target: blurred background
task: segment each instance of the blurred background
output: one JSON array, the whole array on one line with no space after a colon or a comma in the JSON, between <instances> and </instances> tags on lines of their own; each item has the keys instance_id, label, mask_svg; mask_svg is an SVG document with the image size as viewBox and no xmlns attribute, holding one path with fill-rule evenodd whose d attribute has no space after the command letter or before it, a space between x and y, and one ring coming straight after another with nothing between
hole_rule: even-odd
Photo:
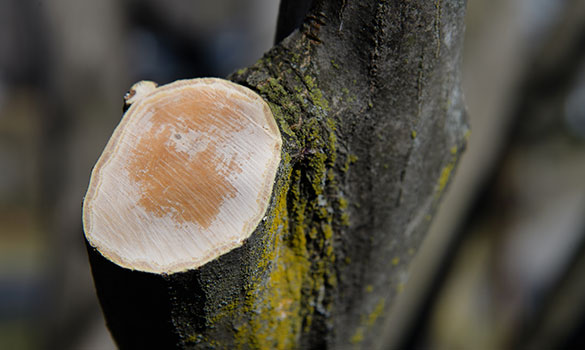
<instances>
[{"instance_id":1,"label":"blurred background","mask_svg":"<svg viewBox=\"0 0 585 350\"><path fill-rule=\"evenodd\" d=\"M395 304L389 335L397 349L536 349L585 348L585 0L468 0L467 29L464 53L464 87L473 133L448 193L411 270L408 283ZM81 203L92 167L121 116L123 95L135 81L147 79L163 84L183 77L222 76L255 62L273 43L279 0L233 0L197 1L175 0L0 0L0 349L113 349L93 288L81 232Z\"/></svg>"}]
</instances>

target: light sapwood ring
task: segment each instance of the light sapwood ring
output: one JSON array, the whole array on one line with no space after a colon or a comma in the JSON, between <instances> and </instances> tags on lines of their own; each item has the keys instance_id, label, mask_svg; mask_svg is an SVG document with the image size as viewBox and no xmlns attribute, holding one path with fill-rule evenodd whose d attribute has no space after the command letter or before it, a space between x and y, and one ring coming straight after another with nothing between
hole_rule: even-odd
<instances>
[{"instance_id":1,"label":"light sapwood ring","mask_svg":"<svg viewBox=\"0 0 585 350\"><path fill-rule=\"evenodd\" d=\"M93 169L83 207L83 222L86 239L105 257L118 265L131 269L156 273L173 273L197 268L243 244L256 228L267 210L280 159L282 140L279 130L268 105L252 90L222 79L204 78L178 81L159 87L150 82L141 82L134 85L126 101L131 105L118 125Z\"/></svg>"}]
</instances>

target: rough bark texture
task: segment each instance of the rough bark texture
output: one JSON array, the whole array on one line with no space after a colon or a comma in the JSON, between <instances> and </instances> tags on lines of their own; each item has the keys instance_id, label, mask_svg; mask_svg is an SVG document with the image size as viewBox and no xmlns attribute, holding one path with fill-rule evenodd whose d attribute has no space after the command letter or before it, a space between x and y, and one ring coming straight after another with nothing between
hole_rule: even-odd
<instances>
[{"instance_id":1,"label":"rough bark texture","mask_svg":"<svg viewBox=\"0 0 585 350\"><path fill-rule=\"evenodd\" d=\"M103 259L93 248L89 249L97 291L110 329L120 348L139 348L147 346L197 348L385 348L380 335L396 294L400 292L408 276L406 271L423 237L465 144L467 130L459 76L465 1L314 1L304 24L251 67L238 71L229 78L258 92L268 101L283 135L283 155L266 218L243 246L194 271L165 276L125 270Z\"/></svg>"}]
</instances>

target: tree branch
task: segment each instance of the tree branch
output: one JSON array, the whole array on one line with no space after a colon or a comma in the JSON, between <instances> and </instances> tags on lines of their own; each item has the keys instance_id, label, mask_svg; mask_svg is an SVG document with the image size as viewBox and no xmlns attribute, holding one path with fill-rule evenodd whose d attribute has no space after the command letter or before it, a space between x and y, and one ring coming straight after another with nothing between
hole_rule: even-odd
<instances>
[{"instance_id":1,"label":"tree branch","mask_svg":"<svg viewBox=\"0 0 585 350\"><path fill-rule=\"evenodd\" d=\"M384 346L375 335L380 333L395 296L406 282L408 266L421 242L465 144L467 129L460 85L460 67L465 1L320 1L314 3L303 25L271 50L253 66L235 73L230 79L256 91L268 102L280 128L283 139L282 157L266 218L244 245L195 270L166 276L133 272L95 261L104 258L90 248L96 285L109 326L120 347L131 347L156 337L185 348L231 348L237 346L256 348L338 348L352 344L365 349ZM136 319L141 324L157 323L166 331L171 323L173 336L162 336L154 330L141 333L142 337L129 335ZM116 293L132 295L132 289L150 303L128 298L126 303L110 304ZM138 313L126 322L121 322L119 314L148 309L156 302L160 311ZM161 288L141 288L131 282L135 279ZM110 277L130 285L122 286L107 282ZM167 299L159 301L166 287Z\"/></svg>"}]
</instances>

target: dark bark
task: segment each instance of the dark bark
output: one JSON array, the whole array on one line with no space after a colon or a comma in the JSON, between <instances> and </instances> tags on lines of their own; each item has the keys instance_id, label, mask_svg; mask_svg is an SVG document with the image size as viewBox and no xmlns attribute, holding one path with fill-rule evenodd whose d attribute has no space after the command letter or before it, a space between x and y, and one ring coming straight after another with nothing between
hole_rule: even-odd
<instances>
[{"instance_id":1,"label":"dark bark","mask_svg":"<svg viewBox=\"0 0 585 350\"><path fill-rule=\"evenodd\" d=\"M280 3L275 39L275 43L278 43L290 34L301 25L306 16L313 1L314 0L282 0Z\"/></svg>"},{"instance_id":2,"label":"dark bark","mask_svg":"<svg viewBox=\"0 0 585 350\"><path fill-rule=\"evenodd\" d=\"M108 324L120 346L130 348L165 338L170 345L188 348L343 348L351 346L368 349L385 347L379 336L395 297L406 283L408 266L420 244L464 145L467 128L460 84L460 67L465 1L322 1L315 1L301 27L277 45L253 66L237 72L229 78L258 92L269 103L283 134L283 156L266 218L243 246L194 271L165 276L130 272L102 260L99 253L89 248L96 285ZM146 325L160 324L162 329L132 331L137 324ZM111 301L122 295L124 302Z\"/></svg>"}]
</instances>

